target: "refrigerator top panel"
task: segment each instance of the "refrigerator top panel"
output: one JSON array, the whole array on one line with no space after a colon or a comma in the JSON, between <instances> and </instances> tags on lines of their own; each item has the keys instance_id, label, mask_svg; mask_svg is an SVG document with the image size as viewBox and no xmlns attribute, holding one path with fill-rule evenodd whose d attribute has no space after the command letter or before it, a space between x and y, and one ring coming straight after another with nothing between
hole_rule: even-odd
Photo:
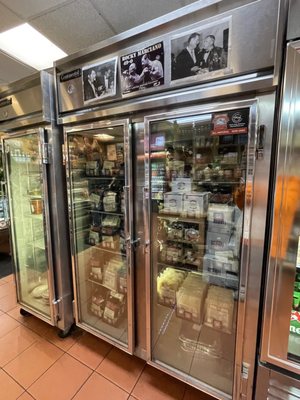
<instances>
[{"instance_id":1,"label":"refrigerator top panel","mask_svg":"<svg viewBox=\"0 0 300 400\"><path fill-rule=\"evenodd\" d=\"M77 53L55 63L58 111L61 122L65 123L67 116L79 110L85 109L89 112L95 109L105 109L105 116L112 112L112 102L119 104L132 104L132 98L153 94L157 98L158 93L191 86L212 87L208 82L238 79L258 80L262 76L271 76L273 80L269 87L275 84L281 60L281 49L285 11L285 3L279 0L237 1L199 1L158 19L137 27L98 44L83 52ZM120 113L127 111L120 109Z\"/></svg>"},{"instance_id":2,"label":"refrigerator top panel","mask_svg":"<svg viewBox=\"0 0 300 400\"><path fill-rule=\"evenodd\" d=\"M287 34L287 40L292 40L299 39L300 37L300 27L299 23L300 13L300 5L299 1L295 0L290 0L289 7L288 19Z\"/></svg>"},{"instance_id":3,"label":"refrigerator top panel","mask_svg":"<svg viewBox=\"0 0 300 400\"><path fill-rule=\"evenodd\" d=\"M0 88L0 129L4 132L8 132L13 129L22 128L46 122L50 122L53 118L53 76L44 70L32 76L18 81L6 87Z\"/></svg>"}]
</instances>

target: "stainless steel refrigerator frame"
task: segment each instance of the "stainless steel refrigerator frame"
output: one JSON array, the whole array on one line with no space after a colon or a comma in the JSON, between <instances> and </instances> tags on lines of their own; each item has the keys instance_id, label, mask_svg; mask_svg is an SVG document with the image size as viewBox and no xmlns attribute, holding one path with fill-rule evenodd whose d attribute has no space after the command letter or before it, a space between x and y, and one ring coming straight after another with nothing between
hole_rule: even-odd
<instances>
[{"instance_id":1,"label":"stainless steel refrigerator frame","mask_svg":"<svg viewBox=\"0 0 300 400\"><path fill-rule=\"evenodd\" d=\"M76 323L79 327L133 355L135 338L134 323L134 268L133 253L134 249L133 222L133 192L132 169L132 153L131 126L128 119L118 119L116 120L95 121L89 124L79 124L64 128L65 141L64 148L66 162L67 182L69 197L69 217L71 229L70 230L70 236L72 255L73 284L74 296L74 311ZM76 262L76 254L74 230L74 216L71 195L72 187L71 189L70 169L68 159L67 139L69 135L76 134L93 129L100 129L118 126L123 127L124 133L124 148L125 170L125 184L124 188L125 196L125 227L126 257L128 262L127 271L128 293L127 291L128 305L128 346L124 346L122 342L115 339L108 335L81 322L79 316L79 312L80 304L78 298L78 278Z\"/></svg>"},{"instance_id":2,"label":"stainless steel refrigerator frame","mask_svg":"<svg viewBox=\"0 0 300 400\"><path fill-rule=\"evenodd\" d=\"M42 71L32 76L13 83L0 94L6 97L2 100L7 103L2 114L0 129L4 134L1 139L3 147L6 140L36 134L39 141L40 163L42 167L43 189L43 214L46 258L48 263L47 270L50 298L50 314L49 318L21 301L20 296L20 289L17 278L18 270L16 263L15 232L10 221L10 235L14 261L13 266L15 279L17 287L17 299L23 311L35 316L50 324L59 328L61 337L68 335L74 322L72 303L73 294L71 284L71 272L69 248L66 242L68 226L65 209L65 197L62 162L62 153L61 149L62 135L61 129L56 125L54 101L54 84L53 75L46 71ZM8 166L5 154L3 154L4 166L6 173L6 184L8 186L9 208L11 214L11 189L7 181L8 173Z\"/></svg>"}]
</instances>

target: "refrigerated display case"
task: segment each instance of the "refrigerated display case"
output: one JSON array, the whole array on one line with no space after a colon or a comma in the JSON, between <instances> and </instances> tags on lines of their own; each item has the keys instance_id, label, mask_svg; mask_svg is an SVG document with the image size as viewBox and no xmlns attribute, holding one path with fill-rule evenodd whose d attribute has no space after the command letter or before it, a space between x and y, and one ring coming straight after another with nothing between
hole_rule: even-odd
<instances>
[{"instance_id":1,"label":"refrigerated display case","mask_svg":"<svg viewBox=\"0 0 300 400\"><path fill-rule=\"evenodd\" d=\"M73 269L75 295L76 323L88 331L113 343L131 353L133 349L133 283L131 239L132 235L132 199L130 135L128 121L124 120L111 123L95 123L91 125L79 126L65 130L65 139L68 163L68 183L70 213L72 224L72 233L71 238L74 262Z\"/></svg>"},{"instance_id":2,"label":"refrigerated display case","mask_svg":"<svg viewBox=\"0 0 300 400\"><path fill-rule=\"evenodd\" d=\"M284 1L265 0L221 1L197 1L182 9L117 36L55 63L59 123L64 127L68 174L69 206L72 230L71 234L76 316L77 324L88 331L142 358L155 367L219 399L251 399L256 361L257 329L266 222L268 189L274 116L281 57L281 47L286 10ZM195 74L189 71L185 77L178 76L180 55L191 36L199 39L199 47L203 46L204 37L215 35L227 64L224 69L217 59ZM126 147L127 128L132 132L132 147L128 140L130 156L125 158L125 187L129 185L129 197L125 199L125 217L119 207L108 220L103 198L109 189L116 193L120 190L115 183L110 187L111 179L120 175L116 162L111 165L111 152L115 159L117 151L105 148L118 143L116 132L123 132ZM113 327L104 319L107 297L113 292L120 293L119 266L110 268L107 264L115 254L127 264L127 307L119 324ZM87 97L89 81L85 78L90 74L96 76L94 83L94 98ZM112 80L104 92L103 85L97 86L109 68ZM160 78L155 80L151 65L159 66ZM121 236L125 236L126 260L122 244ZM105 283L107 271L113 283ZM126 118L127 124L120 123L117 118ZM259 45L264 36L264 46ZM110 235L106 230L107 219Z\"/></svg>"},{"instance_id":3,"label":"refrigerated display case","mask_svg":"<svg viewBox=\"0 0 300 400\"><path fill-rule=\"evenodd\" d=\"M61 337L67 335L73 323L70 257L67 238L68 230L65 202L64 177L62 165L62 131L57 128L54 121L53 94L53 75L43 71L33 77L14 83L1 93L1 105L3 109L0 125L3 132L2 143L4 157L5 177L9 202L10 224L13 260L18 302L21 306L21 315L33 315L59 328Z\"/></svg>"},{"instance_id":4,"label":"refrigerated display case","mask_svg":"<svg viewBox=\"0 0 300 400\"><path fill-rule=\"evenodd\" d=\"M300 90L299 81L300 59L300 40L287 43L280 114L278 148L276 155L276 167L274 175L274 195L273 209L271 217L272 224L264 298L263 319L256 389L257 400L264 399L267 395L269 399L279 398L300 399L299 375L300 371L300 330L299 287L300 257L300 176L299 151L300 147L299 134L299 100ZM291 40L299 37L299 23L300 8L299 2L291 1L290 4L287 34L287 39Z\"/></svg>"}]
</instances>

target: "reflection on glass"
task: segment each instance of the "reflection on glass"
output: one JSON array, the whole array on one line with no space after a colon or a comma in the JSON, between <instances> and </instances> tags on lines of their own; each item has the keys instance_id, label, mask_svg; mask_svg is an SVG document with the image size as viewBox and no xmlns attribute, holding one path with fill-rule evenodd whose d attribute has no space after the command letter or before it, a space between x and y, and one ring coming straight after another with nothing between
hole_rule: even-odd
<instances>
[{"instance_id":1,"label":"reflection on glass","mask_svg":"<svg viewBox=\"0 0 300 400\"><path fill-rule=\"evenodd\" d=\"M76 259L77 291L77 297L79 312L79 321L91 329L127 344L127 271L126 250L124 234L125 211L124 187L125 183L124 144L124 131L122 126L108 129L101 129L68 136L71 195Z\"/></svg>"},{"instance_id":2,"label":"reflection on glass","mask_svg":"<svg viewBox=\"0 0 300 400\"><path fill-rule=\"evenodd\" d=\"M152 291L152 356L154 361L203 382L225 393L232 394L236 329L236 323L241 248L248 139L247 133L239 134L233 130L233 134L225 133L212 134L212 115L197 116L159 121L150 124L151 183L151 227Z\"/></svg>"},{"instance_id":3,"label":"reflection on glass","mask_svg":"<svg viewBox=\"0 0 300 400\"><path fill-rule=\"evenodd\" d=\"M11 220L13 235L13 241L15 261L19 290L20 302L50 318L50 313L48 279L48 265L45 242L45 226L43 212L43 191L42 168L39 147L39 138L37 134L33 134L5 140L5 149L7 154L8 170L8 182L10 190Z\"/></svg>"}]
</instances>

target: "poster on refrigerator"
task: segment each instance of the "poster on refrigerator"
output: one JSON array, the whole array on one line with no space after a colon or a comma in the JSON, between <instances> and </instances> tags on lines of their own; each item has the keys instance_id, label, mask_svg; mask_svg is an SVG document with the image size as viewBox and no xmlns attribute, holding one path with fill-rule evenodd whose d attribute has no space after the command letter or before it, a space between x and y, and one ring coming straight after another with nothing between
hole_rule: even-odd
<instances>
[{"instance_id":1,"label":"poster on refrigerator","mask_svg":"<svg viewBox=\"0 0 300 400\"><path fill-rule=\"evenodd\" d=\"M85 66L82 69L83 96L84 104L89 103L98 99L103 99L109 97L115 96L116 92L116 79L117 61L117 57L112 59L96 63L91 65Z\"/></svg>"},{"instance_id":2,"label":"poster on refrigerator","mask_svg":"<svg viewBox=\"0 0 300 400\"><path fill-rule=\"evenodd\" d=\"M223 71L230 70L229 59L228 55L229 51L230 23L229 18L216 23L203 26L200 25L192 30L187 31L183 34L179 34L171 38L171 82L183 80L200 79L209 79Z\"/></svg>"},{"instance_id":3,"label":"poster on refrigerator","mask_svg":"<svg viewBox=\"0 0 300 400\"><path fill-rule=\"evenodd\" d=\"M122 94L124 95L133 92L159 86L164 84L164 49L163 42L159 42L120 57L120 66L121 74Z\"/></svg>"},{"instance_id":4,"label":"poster on refrigerator","mask_svg":"<svg viewBox=\"0 0 300 400\"><path fill-rule=\"evenodd\" d=\"M213 113L211 119L211 127L212 125L211 134L213 136L231 135L238 134L248 134L249 116L249 109L239 109L232 111L217 113Z\"/></svg>"}]
</instances>

